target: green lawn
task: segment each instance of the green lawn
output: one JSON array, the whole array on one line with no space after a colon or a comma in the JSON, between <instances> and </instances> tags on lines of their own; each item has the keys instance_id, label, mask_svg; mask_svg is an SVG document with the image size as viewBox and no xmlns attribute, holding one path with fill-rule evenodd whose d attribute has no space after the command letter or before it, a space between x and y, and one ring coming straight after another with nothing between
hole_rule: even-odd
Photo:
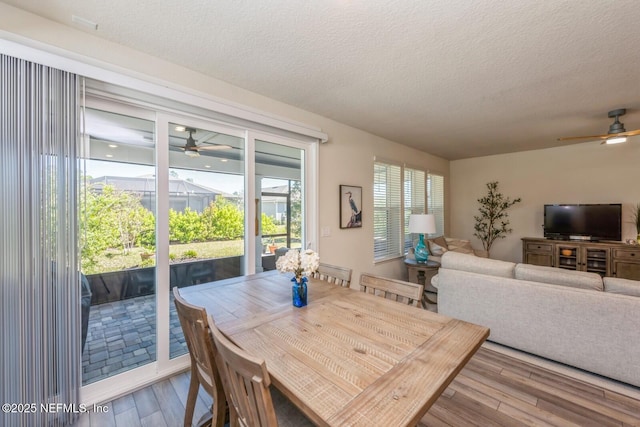
<instances>
[{"instance_id":1,"label":"green lawn","mask_svg":"<svg viewBox=\"0 0 640 427\"><path fill-rule=\"evenodd\" d=\"M221 241L199 242L184 244L170 244L170 257L171 261L176 261L184 259L191 259L218 258L234 256L239 256L244 254L244 240L235 240L231 241ZM146 254L147 250L137 247L125 254L122 250L114 249L107 250L102 256L98 257L96 265L88 267L83 267L82 272L85 274L92 274L122 270L134 267L150 266L155 265L155 259L153 256L148 259L144 260L141 255ZM279 246L285 246L285 238L275 238L275 243ZM291 245L299 247L299 243Z\"/></svg>"},{"instance_id":2,"label":"green lawn","mask_svg":"<svg viewBox=\"0 0 640 427\"><path fill-rule=\"evenodd\" d=\"M244 240L235 240L233 241L225 241L197 242L185 244L174 244L170 245L170 257L172 260L179 260L189 258L217 258L242 255L244 252ZM98 258L96 265L83 268L83 274L89 274L122 270L134 267L155 265L155 260L154 256L144 261L141 255L147 253L146 249L137 247L124 254L122 250L114 249L109 249L103 255Z\"/></svg>"}]
</instances>

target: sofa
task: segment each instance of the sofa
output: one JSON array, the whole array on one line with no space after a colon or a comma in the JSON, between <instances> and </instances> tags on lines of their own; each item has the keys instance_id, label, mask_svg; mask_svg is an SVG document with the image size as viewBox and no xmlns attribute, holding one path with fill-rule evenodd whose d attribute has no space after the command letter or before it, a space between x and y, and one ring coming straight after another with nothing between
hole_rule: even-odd
<instances>
[{"instance_id":1,"label":"sofa","mask_svg":"<svg viewBox=\"0 0 640 427\"><path fill-rule=\"evenodd\" d=\"M441 256L441 267L431 283L438 289L438 313L488 327L491 331L488 340L639 387L640 381L640 282L607 277L603 279L597 274L495 260L448 251Z\"/></svg>"}]
</instances>

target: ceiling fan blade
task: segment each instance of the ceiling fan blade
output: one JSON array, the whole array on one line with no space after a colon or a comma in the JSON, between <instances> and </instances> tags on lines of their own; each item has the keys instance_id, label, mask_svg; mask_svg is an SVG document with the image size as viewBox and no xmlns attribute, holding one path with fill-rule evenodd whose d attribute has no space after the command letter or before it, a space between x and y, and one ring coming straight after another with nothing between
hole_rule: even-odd
<instances>
[{"instance_id":1,"label":"ceiling fan blade","mask_svg":"<svg viewBox=\"0 0 640 427\"><path fill-rule=\"evenodd\" d=\"M566 137L557 138L558 141L579 140L580 139L605 139L610 137L612 135L606 134L608 135L600 135L586 136Z\"/></svg>"},{"instance_id":2,"label":"ceiling fan blade","mask_svg":"<svg viewBox=\"0 0 640 427\"><path fill-rule=\"evenodd\" d=\"M640 129L629 131L619 133L611 134L600 135L588 136L566 137L559 138L556 140L561 141L573 140L584 139L601 139L605 140L612 137L625 137L640 135Z\"/></svg>"},{"instance_id":3,"label":"ceiling fan blade","mask_svg":"<svg viewBox=\"0 0 640 427\"><path fill-rule=\"evenodd\" d=\"M200 150L205 150L209 151L220 150L231 149L232 147L228 145L200 145L196 147Z\"/></svg>"},{"instance_id":4,"label":"ceiling fan blade","mask_svg":"<svg viewBox=\"0 0 640 427\"><path fill-rule=\"evenodd\" d=\"M636 129L638 130L634 130L625 132L623 132L615 135L620 136L633 136L640 135L640 129Z\"/></svg>"}]
</instances>

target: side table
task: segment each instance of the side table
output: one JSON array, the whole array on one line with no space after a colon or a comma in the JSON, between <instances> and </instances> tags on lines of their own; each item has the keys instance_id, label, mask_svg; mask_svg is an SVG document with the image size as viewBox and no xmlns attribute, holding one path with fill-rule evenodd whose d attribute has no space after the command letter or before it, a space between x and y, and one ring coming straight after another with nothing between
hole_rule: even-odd
<instances>
[{"instance_id":1,"label":"side table","mask_svg":"<svg viewBox=\"0 0 640 427\"><path fill-rule=\"evenodd\" d=\"M441 264L435 261L429 260L425 263L419 263L412 259L405 259L404 262L407 268L409 282L421 284L424 286L424 294L423 307L425 303L433 304L437 304L437 301L431 300L427 295L427 288L431 286L430 283L432 277L436 275Z\"/></svg>"}]
</instances>

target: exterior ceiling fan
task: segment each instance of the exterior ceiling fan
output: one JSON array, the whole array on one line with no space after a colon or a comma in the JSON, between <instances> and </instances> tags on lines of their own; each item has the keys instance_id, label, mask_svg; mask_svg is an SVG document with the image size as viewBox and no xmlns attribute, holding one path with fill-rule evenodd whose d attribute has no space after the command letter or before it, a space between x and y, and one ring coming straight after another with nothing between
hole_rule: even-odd
<instances>
[{"instance_id":1,"label":"exterior ceiling fan","mask_svg":"<svg viewBox=\"0 0 640 427\"><path fill-rule=\"evenodd\" d=\"M193 133L197 133L197 130L193 128L185 128L185 131L189 132L189 137L187 138L185 146L181 148L185 151L185 155L192 157L196 157L199 156L199 151L204 150L211 151L228 149L233 148L228 145L196 145L196 142L193 137Z\"/></svg>"},{"instance_id":2,"label":"exterior ceiling fan","mask_svg":"<svg viewBox=\"0 0 640 427\"><path fill-rule=\"evenodd\" d=\"M608 112L608 118L615 118L614 122L610 125L608 134L587 136L565 137L558 138L558 141L563 141L583 139L603 139L602 144L613 144L626 142L628 136L640 135L640 129L628 131L624 128L624 124L619 121L619 117L626 113L626 109L619 109Z\"/></svg>"}]
</instances>

